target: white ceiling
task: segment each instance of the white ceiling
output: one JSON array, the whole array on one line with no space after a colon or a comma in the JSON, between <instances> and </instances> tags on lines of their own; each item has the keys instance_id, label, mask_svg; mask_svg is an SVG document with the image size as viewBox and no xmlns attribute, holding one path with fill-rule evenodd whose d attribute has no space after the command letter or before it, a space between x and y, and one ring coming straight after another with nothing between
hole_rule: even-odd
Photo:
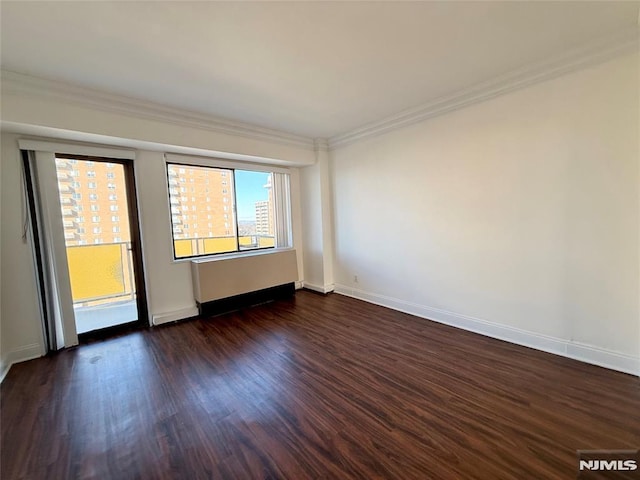
<instances>
[{"instance_id":1,"label":"white ceiling","mask_svg":"<svg viewBox=\"0 0 640 480\"><path fill-rule=\"evenodd\" d=\"M311 137L331 137L441 97L577 47L592 40L637 26L639 2L281 2L1 2L1 59L2 69L38 76Z\"/></svg>"}]
</instances>

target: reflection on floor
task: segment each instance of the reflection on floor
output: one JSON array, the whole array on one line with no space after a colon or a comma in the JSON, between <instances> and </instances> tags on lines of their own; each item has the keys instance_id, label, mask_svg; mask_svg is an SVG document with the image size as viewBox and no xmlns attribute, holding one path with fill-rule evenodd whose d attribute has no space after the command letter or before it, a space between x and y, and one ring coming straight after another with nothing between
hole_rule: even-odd
<instances>
[{"instance_id":1,"label":"reflection on floor","mask_svg":"<svg viewBox=\"0 0 640 480\"><path fill-rule=\"evenodd\" d=\"M89 307L78 305L74 307L77 331L78 334L89 332L95 330L118 325L130 322L137 320L138 315L135 300L124 301Z\"/></svg>"}]
</instances>

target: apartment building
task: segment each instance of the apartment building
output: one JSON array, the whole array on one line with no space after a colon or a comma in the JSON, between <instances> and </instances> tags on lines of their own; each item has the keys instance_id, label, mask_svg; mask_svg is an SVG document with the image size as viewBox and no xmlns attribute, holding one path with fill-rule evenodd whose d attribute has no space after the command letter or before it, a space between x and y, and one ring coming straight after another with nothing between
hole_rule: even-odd
<instances>
[{"instance_id":1,"label":"apartment building","mask_svg":"<svg viewBox=\"0 0 640 480\"><path fill-rule=\"evenodd\" d=\"M266 200L255 202L255 231L257 235L272 236L274 235L273 206L273 194L271 181L272 181L270 176L267 183L263 186L267 189L268 199Z\"/></svg>"},{"instance_id":2,"label":"apartment building","mask_svg":"<svg viewBox=\"0 0 640 480\"><path fill-rule=\"evenodd\" d=\"M130 242L131 238L127 218L127 204L123 168L116 168L117 164L104 162L85 161L79 162L73 159L56 158L56 166L63 220L66 246L73 246Z\"/></svg>"}]
</instances>

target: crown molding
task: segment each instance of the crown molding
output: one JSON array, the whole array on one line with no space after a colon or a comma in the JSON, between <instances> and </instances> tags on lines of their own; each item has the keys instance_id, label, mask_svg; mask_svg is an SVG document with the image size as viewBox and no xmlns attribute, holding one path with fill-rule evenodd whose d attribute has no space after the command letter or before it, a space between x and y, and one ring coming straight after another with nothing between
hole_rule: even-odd
<instances>
[{"instance_id":1,"label":"crown molding","mask_svg":"<svg viewBox=\"0 0 640 480\"><path fill-rule=\"evenodd\" d=\"M329 138L329 148L333 149L350 144L363 139L376 136L438 116L488 99L578 70L638 50L640 28L634 27L605 38L602 38L539 63L515 70L469 88L444 96L420 106L405 110L399 113L352 130Z\"/></svg>"},{"instance_id":2,"label":"crown molding","mask_svg":"<svg viewBox=\"0 0 640 480\"><path fill-rule=\"evenodd\" d=\"M327 139L323 138L315 138L314 141L314 149L316 152L319 151L328 151L329 149L329 144Z\"/></svg>"},{"instance_id":3,"label":"crown molding","mask_svg":"<svg viewBox=\"0 0 640 480\"><path fill-rule=\"evenodd\" d=\"M314 151L330 150L372 137L440 115L595 64L638 50L639 28L636 26L609 37L603 38L542 62L512 71L471 87L439 98L424 104L327 139L314 139L254 125L158 104L129 97L10 71L1 70L2 95L11 94L62 101L103 111L123 114L134 117L160 121L165 123L287 145Z\"/></svg>"},{"instance_id":4,"label":"crown molding","mask_svg":"<svg viewBox=\"0 0 640 480\"><path fill-rule=\"evenodd\" d=\"M313 139L263 127L158 104L142 100L43 78L10 71L1 70L2 95L11 94L62 101L107 112L123 114L128 116L159 121L171 124L205 130L298 147L313 150L315 144Z\"/></svg>"}]
</instances>

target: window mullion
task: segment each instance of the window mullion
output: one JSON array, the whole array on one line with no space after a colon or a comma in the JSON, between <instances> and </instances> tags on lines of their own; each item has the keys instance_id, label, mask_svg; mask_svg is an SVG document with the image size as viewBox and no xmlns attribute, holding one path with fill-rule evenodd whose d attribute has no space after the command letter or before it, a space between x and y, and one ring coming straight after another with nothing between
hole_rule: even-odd
<instances>
[{"instance_id":1,"label":"window mullion","mask_svg":"<svg viewBox=\"0 0 640 480\"><path fill-rule=\"evenodd\" d=\"M233 205L232 207L235 225L236 251L240 252L239 231L239 224L237 208L237 193L236 186L235 169L231 170L233 193Z\"/></svg>"},{"instance_id":2,"label":"window mullion","mask_svg":"<svg viewBox=\"0 0 640 480\"><path fill-rule=\"evenodd\" d=\"M288 175L274 172L269 173L250 170L194 165L167 163L167 175L169 204L173 242L174 258L178 259L235 252L242 253L246 251L286 246L290 245L290 225L287 206L288 200ZM229 233L235 227L234 234Z\"/></svg>"}]
</instances>

